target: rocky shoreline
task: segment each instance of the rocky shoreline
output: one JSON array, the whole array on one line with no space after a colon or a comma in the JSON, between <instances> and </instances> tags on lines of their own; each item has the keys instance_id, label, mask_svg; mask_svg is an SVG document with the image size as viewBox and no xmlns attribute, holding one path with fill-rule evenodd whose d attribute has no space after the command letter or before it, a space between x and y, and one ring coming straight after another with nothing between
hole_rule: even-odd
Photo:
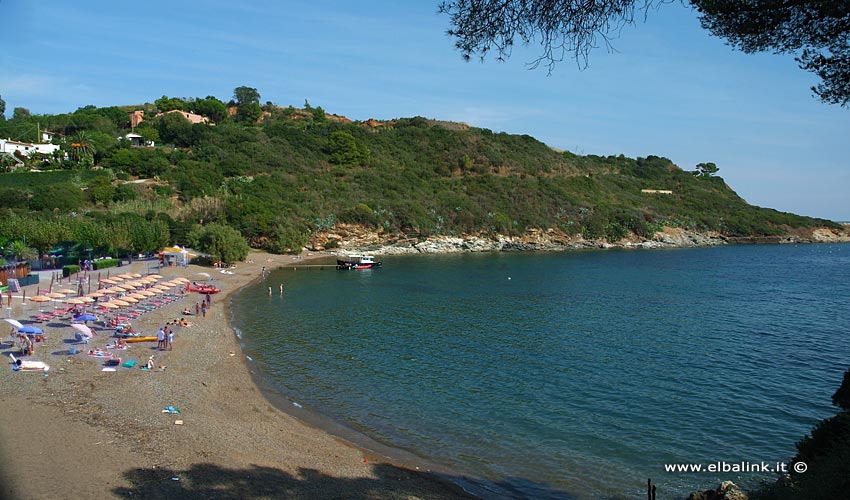
<instances>
[{"instance_id":1,"label":"rocky shoreline","mask_svg":"<svg viewBox=\"0 0 850 500\"><path fill-rule=\"evenodd\" d=\"M413 234L388 233L353 224L340 224L329 230L315 233L311 236L308 251L338 251L342 253L368 252L379 255L428 254L478 252L517 251L560 251L590 249L648 249L705 247L732 244L781 244L850 242L850 226L845 225L844 231L825 228L816 228L792 231L780 236L728 237L713 231L693 231L680 228L665 227L646 240L634 236L612 243L602 240L587 240L580 236L571 236L556 229L533 229L520 236L481 233L456 236L439 235L423 237Z\"/></svg>"}]
</instances>

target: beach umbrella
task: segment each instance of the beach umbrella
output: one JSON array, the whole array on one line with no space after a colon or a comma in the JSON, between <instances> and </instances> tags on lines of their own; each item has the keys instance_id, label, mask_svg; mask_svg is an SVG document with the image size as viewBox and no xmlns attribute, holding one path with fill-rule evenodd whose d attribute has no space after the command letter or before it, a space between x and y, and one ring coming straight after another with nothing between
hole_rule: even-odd
<instances>
[{"instance_id":1,"label":"beach umbrella","mask_svg":"<svg viewBox=\"0 0 850 500\"><path fill-rule=\"evenodd\" d=\"M117 283L118 282L110 278L105 278L98 281L101 283L106 283L110 285L113 285Z\"/></svg>"},{"instance_id":2,"label":"beach umbrella","mask_svg":"<svg viewBox=\"0 0 850 500\"><path fill-rule=\"evenodd\" d=\"M139 292L135 292L125 296L123 299L129 298L133 298L139 300L144 300L148 297L144 295Z\"/></svg>"},{"instance_id":3,"label":"beach umbrella","mask_svg":"<svg viewBox=\"0 0 850 500\"><path fill-rule=\"evenodd\" d=\"M92 337L93 333L91 329L87 326L83 324L77 324L71 324L70 326L77 331L84 335L88 337Z\"/></svg>"},{"instance_id":4,"label":"beach umbrella","mask_svg":"<svg viewBox=\"0 0 850 500\"><path fill-rule=\"evenodd\" d=\"M97 316L90 314L83 314L76 316L72 319L75 321L81 321L85 322L92 321L97 321Z\"/></svg>"},{"instance_id":5,"label":"beach umbrella","mask_svg":"<svg viewBox=\"0 0 850 500\"><path fill-rule=\"evenodd\" d=\"M140 300L129 295L126 295L120 298L121 301L131 303L131 304L136 303Z\"/></svg>"},{"instance_id":6,"label":"beach umbrella","mask_svg":"<svg viewBox=\"0 0 850 500\"><path fill-rule=\"evenodd\" d=\"M116 304L112 304L111 302L105 302L107 303L102 303L98 306L106 309L118 309L120 306Z\"/></svg>"},{"instance_id":7,"label":"beach umbrella","mask_svg":"<svg viewBox=\"0 0 850 500\"><path fill-rule=\"evenodd\" d=\"M131 303L122 300L116 299L111 301L110 302L110 303L115 304L122 307L129 306L130 304Z\"/></svg>"},{"instance_id":8,"label":"beach umbrella","mask_svg":"<svg viewBox=\"0 0 850 500\"><path fill-rule=\"evenodd\" d=\"M79 297L75 299L78 300L84 303L91 303L95 301L92 297L84 296L83 297Z\"/></svg>"},{"instance_id":9,"label":"beach umbrella","mask_svg":"<svg viewBox=\"0 0 850 500\"><path fill-rule=\"evenodd\" d=\"M83 304L87 303L86 302L83 298L78 298L74 297L76 298L72 298L65 300L66 303L78 305Z\"/></svg>"},{"instance_id":10,"label":"beach umbrella","mask_svg":"<svg viewBox=\"0 0 850 500\"><path fill-rule=\"evenodd\" d=\"M51 298L58 299L63 299L66 295L66 294L58 292L52 292L47 294L46 295L46 296Z\"/></svg>"},{"instance_id":11,"label":"beach umbrella","mask_svg":"<svg viewBox=\"0 0 850 500\"><path fill-rule=\"evenodd\" d=\"M99 298L108 295L108 293L104 291L95 291L97 292L92 292L88 294L87 293L87 297L94 297Z\"/></svg>"},{"instance_id":12,"label":"beach umbrella","mask_svg":"<svg viewBox=\"0 0 850 500\"><path fill-rule=\"evenodd\" d=\"M28 325L25 325L18 329L18 333L23 333L29 335L39 335L43 334L43 330L39 328Z\"/></svg>"},{"instance_id":13,"label":"beach umbrella","mask_svg":"<svg viewBox=\"0 0 850 500\"><path fill-rule=\"evenodd\" d=\"M156 292L151 291L147 289L146 290L142 290L135 292L135 294L143 296L147 298L148 297L155 296Z\"/></svg>"},{"instance_id":14,"label":"beach umbrella","mask_svg":"<svg viewBox=\"0 0 850 500\"><path fill-rule=\"evenodd\" d=\"M130 273L130 276L133 278L141 278L142 276L141 274L137 273Z\"/></svg>"},{"instance_id":15,"label":"beach umbrella","mask_svg":"<svg viewBox=\"0 0 850 500\"><path fill-rule=\"evenodd\" d=\"M22 328L25 326L22 324L18 321L14 319L8 318L4 318L5 321L10 324L14 327L18 329Z\"/></svg>"},{"instance_id":16,"label":"beach umbrella","mask_svg":"<svg viewBox=\"0 0 850 500\"><path fill-rule=\"evenodd\" d=\"M149 278L160 279L162 278L162 276L157 274L153 274L148 276Z\"/></svg>"},{"instance_id":17,"label":"beach umbrella","mask_svg":"<svg viewBox=\"0 0 850 500\"><path fill-rule=\"evenodd\" d=\"M37 295L30 298L30 301L35 302L48 302L52 300L51 297L46 296L42 295Z\"/></svg>"}]
</instances>

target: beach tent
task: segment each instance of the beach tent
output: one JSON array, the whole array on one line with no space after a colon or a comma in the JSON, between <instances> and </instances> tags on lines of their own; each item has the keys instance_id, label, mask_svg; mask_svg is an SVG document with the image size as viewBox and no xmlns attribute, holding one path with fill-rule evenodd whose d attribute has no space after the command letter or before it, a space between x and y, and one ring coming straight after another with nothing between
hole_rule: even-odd
<instances>
[{"instance_id":1,"label":"beach tent","mask_svg":"<svg viewBox=\"0 0 850 500\"><path fill-rule=\"evenodd\" d=\"M171 266L186 267L192 258L197 257L197 254L190 252L187 248L178 246L166 247L159 252L161 263L166 266Z\"/></svg>"}]
</instances>

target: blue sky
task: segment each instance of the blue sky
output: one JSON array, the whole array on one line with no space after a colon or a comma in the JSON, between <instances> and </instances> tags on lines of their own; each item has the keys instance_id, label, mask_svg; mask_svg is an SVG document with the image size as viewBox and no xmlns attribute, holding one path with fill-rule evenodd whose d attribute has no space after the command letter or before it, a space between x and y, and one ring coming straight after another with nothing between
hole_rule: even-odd
<instances>
[{"instance_id":1,"label":"blue sky","mask_svg":"<svg viewBox=\"0 0 850 500\"><path fill-rule=\"evenodd\" d=\"M231 98L235 86L257 87L263 101L302 107L304 101L356 120L419 116L458 121L498 131L530 135L552 146L582 154L668 157L687 171L700 162L715 162L729 185L750 203L794 213L850 221L850 110L822 104L810 95L816 78L798 68L790 55L739 54L701 29L694 13L676 2L662 7L634 26L623 29L613 54L602 48L592 52L588 68L580 71L571 59L560 64L552 75L524 67L537 53L536 48L517 48L509 62L464 62L446 34L449 19L436 13L439 0L339 2L184 1L108 2L89 0L0 0L0 14L5 22L0 34L0 89L9 117L16 106L41 114L70 112L84 105L108 106L152 102L161 96Z\"/></svg>"}]
</instances>

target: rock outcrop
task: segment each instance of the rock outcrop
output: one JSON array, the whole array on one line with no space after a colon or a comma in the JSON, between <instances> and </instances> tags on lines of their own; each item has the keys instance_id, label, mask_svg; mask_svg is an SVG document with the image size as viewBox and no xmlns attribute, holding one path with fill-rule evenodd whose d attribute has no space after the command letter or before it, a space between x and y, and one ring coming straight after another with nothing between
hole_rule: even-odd
<instances>
[{"instance_id":1,"label":"rock outcrop","mask_svg":"<svg viewBox=\"0 0 850 500\"><path fill-rule=\"evenodd\" d=\"M724 481L719 485L717 489L711 490L702 490L692 493L688 496L688 500L748 500L747 495L736 485L730 481Z\"/></svg>"},{"instance_id":2,"label":"rock outcrop","mask_svg":"<svg viewBox=\"0 0 850 500\"><path fill-rule=\"evenodd\" d=\"M519 236L511 236L485 233L450 236L446 235L425 236L384 231L356 224L341 223L328 230L314 233L310 239L308 250L315 251L329 250L344 253L354 253L367 252L380 255L506 251L559 251L575 249L642 248L647 249L715 246L733 243L790 243L813 242L850 242L850 231L843 232L826 229L815 229L807 234L779 237L728 238L714 231L701 232L669 227L665 227L647 239L639 239L635 235L614 243L598 240L587 240L578 235L572 236L558 229L531 229Z\"/></svg>"}]
</instances>

